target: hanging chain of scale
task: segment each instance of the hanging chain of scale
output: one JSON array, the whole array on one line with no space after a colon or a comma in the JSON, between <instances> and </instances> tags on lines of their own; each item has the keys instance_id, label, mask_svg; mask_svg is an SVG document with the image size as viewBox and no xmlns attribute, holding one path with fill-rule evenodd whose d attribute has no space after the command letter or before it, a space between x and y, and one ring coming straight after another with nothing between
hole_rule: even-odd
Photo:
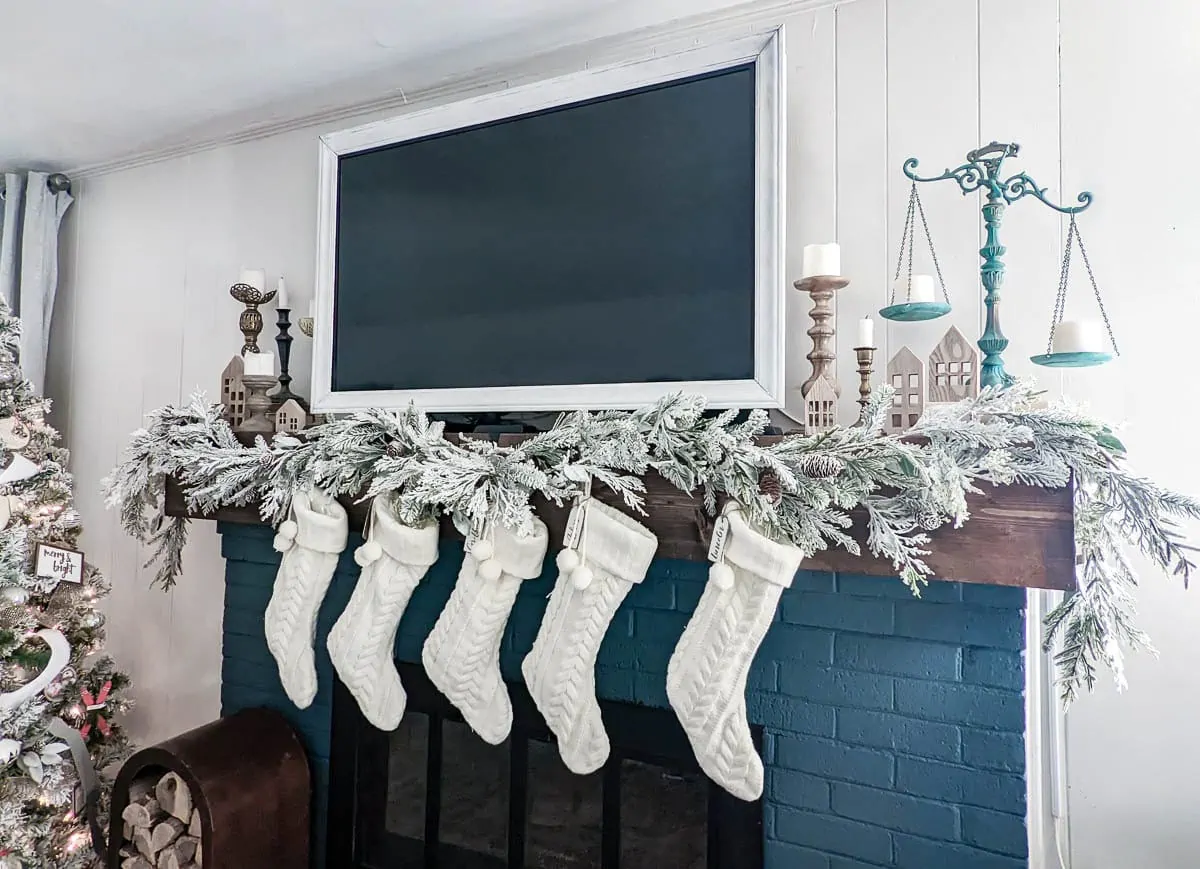
<instances>
[{"instance_id":1,"label":"hanging chain of scale","mask_svg":"<svg viewBox=\"0 0 1200 869\"><path fill-rule=\"evenodd\" d=\"M1018 155L1020 145L994 142L967 154L965 164L928 178L916 174L917 158L906 159L902 170L912 183L890 304L879 312L887 320L909 322L934 319L948 314L952 307L918 191L918 184L954 179L964 195L982 190L987 198L981 208L987 240L979 252L983 260L980 270L986 312L985 327L978 344L984 355L980 381L982 387L1011 385L1013 377L1005 371L1002 355L1009 343L1000 326L1000 290L1006 270L1002 258L1006 251L998 236L1006 207L1028 196L1070 218L1059 283L1046 353L1030 358L1036 364L1049 367L1089 367L1109 362L1117 350L1110 322L1077 224L1077 215L1092 205L1092 193L1085 191L1079 194L1075 206L1061 206L1049 200L1042 189L1023 171L1003 179L1000 172L1005 159ZM1063 322L1073 244L1079 247L1113 353L1106 352L1100 332L1086 323ZM935 302L931 277L912 274L917 216L925 236L943 299ZM896 297L898 288L906 289L905 300L898 303Z\"/></svg>"}]
</instances>

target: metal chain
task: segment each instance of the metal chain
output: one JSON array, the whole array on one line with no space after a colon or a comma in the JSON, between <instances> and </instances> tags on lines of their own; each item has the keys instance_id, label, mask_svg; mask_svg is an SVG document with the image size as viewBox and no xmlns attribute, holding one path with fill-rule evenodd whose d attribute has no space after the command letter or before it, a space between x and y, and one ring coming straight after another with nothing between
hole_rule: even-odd
<instances>
[{"instance_id":1,"label":"metal chain","mask_svg":"<svg viewBox=\"0 0 1200 869\"><path fill-rule=\"evenodd\" d=\"M903 228L896 269L891 292L890 304L894 305L896 301L896 285L901 275L901 271L905 261L905 251L907 245L908 255L908 281L909 293L911 293L911 280L913 265L914 220L916 204L918 199L915 181L912 186L908 203L905 223Z\"/></svg>"},{"instance_id":2,"label":"metal chain","mask_svg":"<svg viewBox=\"0 0 1200 869\"><path fill-rule=\"evenodd\" d=\"M1084 264L1109 338L1115 354L1120 355L1108 314L1104 305L1084 244L1081 233L1075 228L1075 234L1081 253ZM1071 223L1073 229L1075 226L1075 218L1072 214Z\"/></svg>"},{"instance_id":3,"label":"metal chain","mask_svg":"<svg viewBox=\"0 0 1200 869\"><path fill-rule=\"evenodd\" d=\"M1047 354L1052 354L1054 336L1057 326L1061 321L1065 311L1065 304L1069 275L1069 271L1072 252L1072 243L1075 237L1077 229L1075 218L1071 216L1063 259L1060 272L1060 277L1047 347Z\"/></svg>"},{"instance_id":4,"label":"metal chain","mask_svg":"<svg viewBox=\"0 0 1200 869\"><path fill-rule=\"evenodd\" d=\"M916 191L916 184L914 181L913 188L913 194L920 217L931 255L932 260L939 283L941 287L944 299L947 304L950 304L948 293L937 256L929 230L923 206L918 197ZM910 276L911 274L911 264L910 266Z\"/></svg>"}]
</instances>

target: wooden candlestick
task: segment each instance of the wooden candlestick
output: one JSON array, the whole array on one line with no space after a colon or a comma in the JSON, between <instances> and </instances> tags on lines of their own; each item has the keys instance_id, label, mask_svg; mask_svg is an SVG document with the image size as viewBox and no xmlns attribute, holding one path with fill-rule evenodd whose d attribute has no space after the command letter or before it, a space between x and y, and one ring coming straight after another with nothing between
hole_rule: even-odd
<instances>
[{"instance_id":1,"label":"wooden candlestick","mask_svg":"<svg viewBox=\"0 0 1200 869\"><path fill-rule=\"evenodd\" d=\"M307 411L308 405L304 399L290 390L291 377L289 372L290 356L290 349L293 339L290 334L290 310L286 308L277 308L277 325L279 332L275 339L279 355L280 362L279 389L271 398L274 406L278 407L290 400L295 400Z\"/></svg>"},{"instance_id":2,"label":"wooden candlestick","mask_svg":"<svg viewBox=\"0 0 1200 869\"><path fill-rule=\"evenodd\" d=\"M279 382L273 375L243 375L242 380L246 392L245 405L245 419L237 431L241 433L256 434L273 434L275 430L275 422L269 417L273 401L266 393Z\"/></svg>"},{"instance_id":3,"label":"wooden candlestick","mask_svg":"<svg viewBox=\"0 0 1200 869\"><path fill-rule=\"evenodd\" d=\"M856 354L858 366L857 371L860 377L859 391L860 397L857 402L861 407L858 425L865 425L866 413L872 391L871 376L873 372L873 359L875 348L871 347L854 348Z\"/></svg>"},{"instance_id":4,"label":"wooden candlestick","mask_svg":"<svg viewBox=\"0 0 1200 869\"><path fill-rule=\"evenodd\" d=\"M812 366L812 374L801 386L801 394L806 395L812 385L823 377L832 384L836 395L840 397L841 391L833 370L835 355L832 348L832 340L836 331L832 323L834 313L831 303L835 291L848 286L850 280L839 276L815 276L801 279L794 284L795 288L812 296L813 306L809 313L814 325L807 331L813 342L813 349L807 356Z\"/></svg>"}]
</instances>

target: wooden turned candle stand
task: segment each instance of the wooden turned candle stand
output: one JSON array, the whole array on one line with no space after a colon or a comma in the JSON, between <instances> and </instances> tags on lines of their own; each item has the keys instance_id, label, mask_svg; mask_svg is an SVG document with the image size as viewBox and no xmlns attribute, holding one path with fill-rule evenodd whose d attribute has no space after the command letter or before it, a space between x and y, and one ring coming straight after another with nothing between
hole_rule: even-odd
<instances>
[{"instance_id":1,"label":"wooden turned candle stand","mask_svg":"<svg viewBox=\"0 0 1200 869\"><path fill-rule=\"evenodd\" d=\"M836 331L832 323L834 312L831 304L835 291L849 286L849 279L838 276L815 276L801 279L794 284L795 288L812 296L813 304L810 315L814 325L806 331L813 341L813 349L807 356L812 366L811 376L800 386L801 396L807 396L810 387L824 376L832 385L835 393L840 398L841 390L833 370L835 357L832 341Z\"/></svg>"}]
</instances>

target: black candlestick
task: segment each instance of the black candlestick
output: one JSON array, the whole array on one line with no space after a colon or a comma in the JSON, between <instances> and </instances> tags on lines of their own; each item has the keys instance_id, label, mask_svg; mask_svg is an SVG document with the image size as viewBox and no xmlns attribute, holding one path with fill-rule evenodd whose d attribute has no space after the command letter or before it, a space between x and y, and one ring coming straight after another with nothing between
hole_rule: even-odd
<instances>
[{"instance_id":1,"label":"black candlestick","mask_svg":"<svg viewBox=\"0 0 1200 869\"><path fill-rule=\"evenodd\" d=\"M289 334L290 326L289 314L291 309L285 308L277 308L277 325L279 332L276 339L280 362L279 390L271 396L272 404L276 408L289 400L296 400L307 412L309 408L307 403L302 397L291 392L290 385L292 378L289 373L290 349L293 339Z\"/></svg>"}]
</instances>

